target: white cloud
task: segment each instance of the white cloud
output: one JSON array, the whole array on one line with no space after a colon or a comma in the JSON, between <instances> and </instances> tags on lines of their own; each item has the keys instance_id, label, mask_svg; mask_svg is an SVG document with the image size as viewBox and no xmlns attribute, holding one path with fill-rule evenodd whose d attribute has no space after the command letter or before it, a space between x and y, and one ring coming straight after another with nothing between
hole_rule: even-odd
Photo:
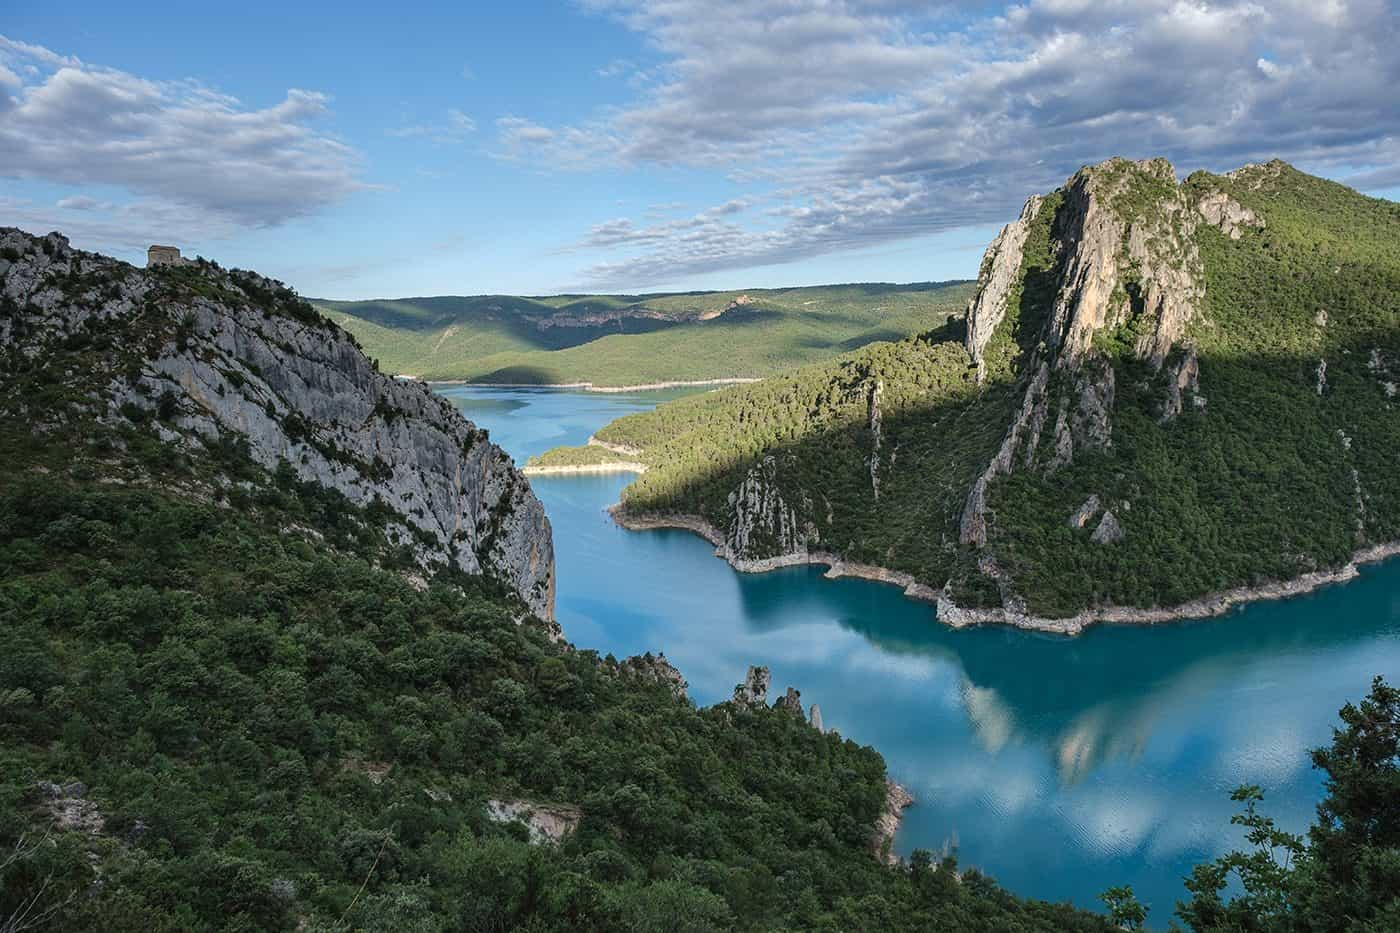
<instances>
[{"instance_id":1,"label":"white cloud","mask_svg":"<svg viewBox=\"0 0 1400 933\"><path fill-rule=\"evenodd\" d=\"M119 208L80 197L64 199L54 210L28 205L23 216L43 227L66 219L64 212L109 209L106 219L85 218L87 229L108 231L104 244L149 238L170 222L199 239L226 235L238 229L276 225L320 210L365 187L358 179L359 158L352 149L312 125L328 112L328 98L316 92L291 88L280 103L256 109L190 81L154 82L116 69L92 66L41 47L0 37L0 60L10 77L23 75L0 125L0 176L72 185L108 185L131 195ZM132 230L112 239L111 235L122 223Z\"/></svg>"},{"instance_id":2,"label":"white cloud","mask_svg":"<svg viewBox=\"0 0 1400 933\"><path fill-rule=\"evenodd\" d=\"M583 0L586 7L634 29L664 61L629 103L567 126L544 126L521 114L497 123L500 153L531 165L581 169L646 165L722 167L734 178L775 189L767 204L750 211L750 223L604 225L581 240L580 246L634 247L630 256L611 255L588 271L590 284L625 288L703 271L788 262L839 249L1009 218L1027 194L1055 186L1080 165L1115 155L1166 155L1183 168L1227 169L1278 155L1315 171L1366 171L1360 178L1383 180L1400 161L1400 110L1394 106L1394 88L1400 85L1400 25L1386 0L1336 0L1325 5L1297 0L1030 0L995 16L967 19L967 7L942 9L906 0L742 0L725 6L724 28L716 29L714 7L703 0Z\"/></svg>"},{"instance_id":3,"label":"white cloud","mask_svg":"<svg viewBox=\"0 0 1400 933\"><path fill-rule=\"evenodd\" d=\"M58 200L55 206L61 210L70 210L87 211L105 209L112 205L94 198L82 195L74 195Z\"/></svg>"}]
</instances>

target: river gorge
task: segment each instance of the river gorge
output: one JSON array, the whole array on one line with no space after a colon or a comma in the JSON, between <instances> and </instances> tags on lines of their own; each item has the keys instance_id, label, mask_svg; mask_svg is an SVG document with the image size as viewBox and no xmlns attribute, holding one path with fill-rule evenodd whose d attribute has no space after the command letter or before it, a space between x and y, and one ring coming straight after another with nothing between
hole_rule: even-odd
<instances>
[{"instance_id":1,"label":"river gorge","mask_svg":"<svg viewBox=\"0 0 1400 933\"><path fill-rule=\"evenodd\" d=\"M631 478L615 474L531 477L552 523L557 561L556 617L574 645L620 656L661 651L684 673L697 704L727 699L750 663L770 666L776 695L789 685L800 688L804 704L819 703L825 726L884 753L891 775L916 797L895 840L897 852L955 850L963 867L978 867L1018 894L1097 907L1098 892L1126 882L1152 910L1150 925L1165 926L1191 866L1242 843L1228 793L1241 783L1259 784L1265 792L1263 809L1291 831L1303 831L1323 790L1307 751L1329 740L1339 706L1364 695L1374 675L1400 676L1400 561L1365 567L1357 580L1289 600L1251 604L1214 619L1153 626L1098 625L1073 638L999 627L954 630L936 622L932 605L905 599L899 588L858 579L824 580L822 567L801 566L741 575L713 556L713 546L688 531L623 531L605 513ZM685 394L686 390L622 393L441 386L437 388L518 461L560 444L580 444L610 420Z\"/></svg>"}]
</instances>

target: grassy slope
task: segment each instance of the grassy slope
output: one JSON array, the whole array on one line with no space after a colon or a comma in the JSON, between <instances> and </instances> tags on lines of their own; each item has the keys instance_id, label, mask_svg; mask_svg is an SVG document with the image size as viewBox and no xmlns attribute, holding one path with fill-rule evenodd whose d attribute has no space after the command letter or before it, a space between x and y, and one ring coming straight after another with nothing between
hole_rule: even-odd
<instances>
[{"instance_id":1,"label":"grassy slope","mask_svg":"<svg viewBox=\"0 0 1400 933\"><path fill-rule=\"evenodd\" d=\"M1232 241L1211 226L1197 232L1208 284L1204 312L1187 335L1198 346L1205 413L1189 411L1168 425L1159 424L1162 379L1124 355L1114 358L1118 389L1110 451L1078 456L1072 467L1050 474L1019 471L992 484L992 548L1033 611L1054 616L1095 604L1172 605L1212 591L1338 566L1359 546L1400 539L1400 475L1392 465L1400 443L1400 399L1386 398L1385 381L1400 382L1400 207L1285 168L1240 179L1196 176L1192 189L1221 188L1266 218L1267 228ZM1008 317L992 341L988 385L979 395L966 385L966 358L948 331L898 345L868 347L838 362L808 367L764 382L675 402L613 423L597 436L646 448L642 460L654 467L623 493L634 509L694 511L722 524L728 494L763 455L775 455L777 487L828 546L856 559L907 571L935 587L954 577L960 601L981 605L997 599L989 580L967 572L974 555L952 543L966 488L995 451L1011 411L1011 387L1051 299L1055 273L1047 247L1052 200L1032 235ZM1100 547L1067 526L1068 515L1093 492L1114 504L1129 536L1121 547ZM884 379L885 435L879 502L874 499L868 463L873 441L866 425L869 385ZM1327 389L1317 394L1317 366L1327 360ZM1353 470L1364 497L1360 533ZM1381 371L1371 369L1374 350L1380 353Z\"/></svg>"},{"instance_id":2,"label":"grassy slope","mask_svg":"<svg viewBox=\"0 0 1400 933\"><path fill-rule=\"evenodd\" d=\"M654 296L601 296L530 299L505 297L412 299L389 302L316 302L317 306L353 333L386 371L408 373L425 378L489 382L630 384L766 375L785 368L821 359L874 341L896 339L942 324L950 314L962 313L972 286L965 284L898 286L847 286ZM643 307L674 319L721 309L744 293L754 301L708 321L632 319L587 327L537 327L536 323L562 312L575 314L615 307Z\"/></svg>"}]
</instances>

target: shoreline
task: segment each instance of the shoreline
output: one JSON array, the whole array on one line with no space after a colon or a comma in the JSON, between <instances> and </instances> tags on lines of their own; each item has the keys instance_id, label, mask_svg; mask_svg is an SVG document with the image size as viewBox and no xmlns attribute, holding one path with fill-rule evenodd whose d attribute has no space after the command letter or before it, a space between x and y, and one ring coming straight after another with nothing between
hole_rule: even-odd
<instances>
[{"instance_id":1,"label":"shoreline","mask_svg":"<svg viewBox=\"0 0 1400 933\"><path fill-rule=\"evenodd\" d=\"M542 476L580 474L644 473L648 470L645 464L631 462L611 462L609 463L566 465L526 466L519 469L525 476Z\"/></svg>"},{"instance_id":2,"label":"shoreline","mask_svg":"<svg viewBox=\"0 0 1400 933\"><path fill-rule=\"evenodd\" d=\"M618 502L606 511L620 527L630 530L680 529L693 532L716 546L715 554L740 573L760 573L784 567L818 564L827 566L826 579L853 577L903 587L905 597L935 604L936 620L955 629L994 624L1066 636L1080 635L1089 626L1100 623L1146 625L1218 618L1237 606L1255 602L1274 601L1304 595L1330 585L1348 582L1360 575L1359 567L1400 555L1400 542L1372 546L1354 552L1347 564L1335 570L1310 572L1290 580L1220 591L1172 607L1143 609L1127 607L1109 607L1087 610L1066 618L1042 617L1006 609L973 609L956 605L945 591L917 582L910 574L846 560L837 555L818 551L782 555L758 560L737 559L725 553L723 534L702 518L692 515L634 515L625 513Z\"/></svg>"},{"instance_id":3,"label":"shoreline","mask_svg":"<svg viewBox=\"0 0 1400 933\"><path fill-rule=\"evenodd\" d=\"M679 388L749 384L760 381L759 377L730 377L700 380L679 380L619 386L599 386L589 381L551 384L533 383L492 383L463 380L422 380L417 377L401 376L396 378L413 379L426 382L431 386L457 386L487 388L523 388L577 390L598 393L621 393Z\"/></svg>"}]
</instances>

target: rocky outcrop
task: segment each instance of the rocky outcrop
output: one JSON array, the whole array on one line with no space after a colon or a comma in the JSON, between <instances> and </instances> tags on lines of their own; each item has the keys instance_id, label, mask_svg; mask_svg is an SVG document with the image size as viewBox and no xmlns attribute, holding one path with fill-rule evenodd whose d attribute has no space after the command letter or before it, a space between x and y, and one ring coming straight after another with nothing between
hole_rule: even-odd
<instances>
[{"instance_id":1,"label":"rocky outcrop","mask_svg":"<svg viewBox=\"0 0 1400 933\"><path fill-rule=\"evenodd\" d=\"M1021 449L1024 437L1037 435L1046 418L1046 393L1050 372L1048 364L1042 363L1036 370L1025 393L1019 413L1009 429L997 454L971 487L963 511L960 526L960 543L981 547L986 545L988 537L988 486L998 476L1012 472L1017 451Z\"/></svg>"},{"instance_id":2,"label":"rocky outcrop","mask_svg":"<svg viewBox=\"0 0 1400 933\"><path fill-rule=\"evenodd\" d=\"M1203 292L1201 262L1192 235L1204 214L1188 201L1171 165L1161 159L1139 162L1116 159L1078 171L1065 183L1051 228L1054 294L1036 343L1025 342L1021 403L996 455L968 490L960 522L960 542L984 548L990 539L989 489L995 478L1021 468L1053 470L1072 464L1077 452L1111 447L1117 376L1109 353L1127 352L1160 370L1199 308ZM1016 224L1008 226L988 250L977 294L969 309L967 349L980 363L990 337L1005 315L1006 295L1014 288L1017 272L1007 280L1003 254L1008 245L1022 246L1045 199L1030 198ZM1193 352L1170 376L1166 416L1179 414L1184 393L1195 390L1198 373ZM1239 224L1249 219L1227 199L1208 199L1205 214Z\"/></svg>"},{"instance_id":3,"label":"rocky outcrop","mask_svg":"<svg viewBox=\"0 0 1400 933\"><path fill-rule=\"evenodd\" d=\"M992 334L1005 316L1010 292L1018 280L1022 264L1024 246L1032 223L1038 214L1043 200L1040 196L1032 196L1025 204L1018 220L1006 225L985 252L978 278L978 289L968 308L967 317L967 348L977 367L979 381L985 377L984 349Z\"/></svg>"},{"instance_id":4,"label":"rocky outcrop","mask_svg":"<svg viewBox=\"0 0 1400 933\"><path fill-rule=\"evenodd\" d=\"M1186 323L1195 315L1202 293L1200 259L1192 238L1198 215L1189 209L1171 164L1159 158L1136 163L1115 159L1081 170L1067 182L1057 227L1056 251L1062 255L1058 290L1046 335L1060 368L1076 366L1092 351L1095 335L1121 324L1137 321L1135 353L1159 366L1171 346L1182 337Z\"/></svg>"},{"instance_id":5,"label":"rocky outcrop","mask_svg":"<svg viewBox=\"0 0 1400 933\"><path fill-rule=\"evenodd\" d=\"M819 706L815 703L811 705L809 712L809 723L811 727L819 733L824 732L822 716Z\"/></svg>"},{"instance_id":6,"label":"rocky outcrop","mask_svg":"<svg viewBox=\"0 0 1400 933\"><path fill-rule=\"evenodd\" d=\"M642 655L629 657L617 664L617 672L650 683L662 685L672 692L676 697L683 699L687 698L688 683L680 671L669 662L663 653L654 655L649 652Z\"/></svg>"},{"instance_id":7,"label":"rocky outcrop","mask_svg":"<svg viewBox=\"0 0 1400 933\"><path fill-rule=\"evenodd\" d=\"M503 823L519 822L527 828L529 844L558 844L576 829L582 818L582 811L577 807L553 804L546 804L520 799L493 799L486 802L486 818L494 822Z\"/></svg>"},{"instance_id":8,"label":"rocky outcrop","mask_svg":"<svg viewBox=\"0 0 1400 933\"><path fill-rule=\"evenodd\" d=\"M1175 365L1170 364L1163 370L1167 380L1166 396L1163 405L1163 412L1161 420L1165 422L1173 420L1183 412L1186 400L1189 396L1197 409L1204 409L1206 400L1199 393L1199 363L1195 348L1191 346Z\"/></svg>"},{"instance_id":9,"label":"rocky outcrop","mask_svg":"<svg viewBox=\"0 0 1400 933\"><path fill-rule=\"evenodd\" d=\"M1239 240L1245 228L1264 228L1264 221L1251 210L1242 206L1223 192L1213 192L1200 200L1197 205L1197 210L1207 223L1218 228L1233 240Z\"/></svg>"},{"instance_id":10,"label":"rocky outcrop","mask_svg":"<svg viewBox=\"0 0 1400 933\"><path fill-rule=\"evenodd\" d=\"M775 709L789 712L805 719L805 714L800 697L800 691L790 686L786 690L784 696L779 698L774 704Z\"/></svg>"},{"instance_id":11,"label":"rocky outcrop","mask_svg":"<svg viewBox=\"0 0 1400 933\"><path fill-rule=\"evenodd\" d=\"M750 666L747 671L745 681L735 686L732 702L738 705L749 706L765 706L767 702L767 694L771 681L771 674L767 666Z\"/></svg>"},{"instance_id":12,"label":"rocky outcrop","mask_svg":"<svg viewBox=\"0 0 1400 933\"><path fill-rule=\"evenodd\" d=\"M749 470L743 482L728 497L729 522L725 535L724 547L730 556L743 559L804 552L817 538L816 528L801 522L796 510L784 500L777 481L777 459L770 454Z\"/></svg>"},{"instance_id":13,"label":"rocky outcrop","mask_svg":"<svg viewBox=\"0 0 1400 933\"><path fill-rule=\"evenodd\" d=\"M1125 532L1120 522L1111 511L1105 511L1097 527L1091 536L1091 542L1098 544L1112 544L1122 541L1125 536Z\"/></svg>"},{"instance_id":14,"label":"rocky outcrop","mask_svg":"<svg viewBox=\"0 0 1400 933\"><path fill-rule=\"evenodd\" d=\"M61 785L53 782L43 781L38 784L40 807L57 830L77 832L88 835L102 834L106 824L105 818L94 801L87 799L87 787L79 781Z\"/></svg>"},{"instance_id":15,"label":"rocky outcrop","mask_svg":"<svg viewBox=\"0 0 1400 933\"><path fill-rule=\"evenodd\" d=\"M1100 499L1097 494L1092 494L1071 516L1068 523L1070 528L1083 529L1094 517L1098 515L1102 508Z\"/></svg>"},{"instance_id":16,"label":"rocky outcrop","mask_svg":"<svg viewBox=\"0 0 1400 933\"><path fill-rule=\"evenodd\" d=\"M878 503L880 494L879 481L879 470L881 463L881 447L883 439L883 419L880 404L884 388L883 380L877 379L871 387L868 402L867 427L872 439L872 450L868 461L873 499Z\"/></svg>"},{"instance_id":17,"label":"rocky outcrop","mask_svg":"<svg viewBox=\"0 0 1400 933\"><path fill-rule=\"evenodd\" d=\"M550 526L543 507L509 457L449 403L420 382L390 378L378 372L351 337L280 284L252 273L226 270L207 262L141 271L107 257L72 249L62 237L35 238L15 229L0 230L0 249L9 257L0 296L16 313L0 316L0 349L20 352L37 361L73 341L106 339L112 348L95 371L82 374L89 412L106 424L149 423L167 443L194 452L239 448L266 470L290 469L297 478L338 492L358 506L390 510L390 539L409 547L424 568L450 564L467 573L493 575L513 589L538 616L553 616L554 564Z\"/></svg>"},{"instance_id":18,"label":"rocky outcrop","mask_svg":"<svg viewBox=\"0 0 1400 933\"><path fill-rule=\"evenodd\" d=\"M904 787L887 778L885 803L880 815L877 819L871 839L871 851L882 861L891 866L898 864L899 860L892 847L894 837L900 825L903 810L914 804L914 798Z\"/></svg>"}]
</instances>

